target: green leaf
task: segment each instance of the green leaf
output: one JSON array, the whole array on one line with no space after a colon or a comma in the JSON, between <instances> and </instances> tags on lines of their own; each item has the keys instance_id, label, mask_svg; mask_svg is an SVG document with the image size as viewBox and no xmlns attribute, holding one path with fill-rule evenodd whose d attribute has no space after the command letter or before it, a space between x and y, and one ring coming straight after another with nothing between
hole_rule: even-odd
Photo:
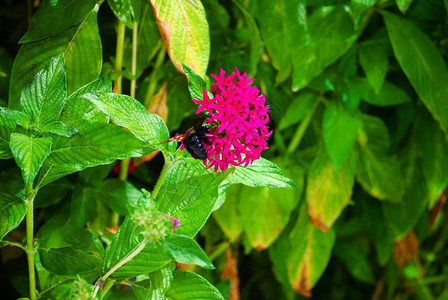
<instances>
[{"instance_id":1,"label":"green leaf","mask_svg":"<svg viewBox=\"0 0 448 300\"><path fill-rule=\"evenodd\" d=\"M112 90L112 84L110 78L100 78L87 84L77 90L67 97L67 102L61 115L60 121L70 126L76 127L78 123L83 122L83 120L90 120L95 122L108 123L109 119L106 115L96 108L96 106L88 100L83 97L83 95L95 92L99 92L110 93Z\"/></svg>"},{"instance_id":2,"label":"green leaf","mask_svg":"<svg viewBox=\"0 0 448 300\"><path fill-rule=\"evenodd\" d=\"M79 0L75 1L69 0L60 0L58 1L44 0L31 21L30 29L27 32L18 43L27 43L44 39L48 37L56 35L68 28L81 22L89 12L93 9L97 2L96 0Z\"/></svg>"},{"instance_id":3,"label":"green leaf","mask_svg":"<svg viewBox=\"0 0 448 300\"><path fill-rule=\"evenodd\" d=\"M124 95L112 93L109 94L99 93L85 95L84 97L89 100L97 106L97 108L109 116L114 124L128 128L137 138L147 143L153 148L162 150L166 148L166 144L160 145L161 142L169 138L168 130L162 119L157 115L149 113L141 103L131 97Z\"/></svg>"},{"instance_id":4,"label":"green leaf","mask_svg":"<svg viewBox=\"0 0 448 300\"><path fill-rule=\"evenodd\" d=\"M31 122L39 126L43 126L58 118L65 104L66 98L66 81L65 64L63 56L59 55L48 62L43 70L39 71L33 78L31 82L26 86L21 95L20 104L23 111L30 116Z\"/></svg>"},{"instance_id":5,"label":"green leaf","mask_svg":"<svg viewBox=\"0 0 448 300\"><path fill-rule=\"evenodd\" d=\"M325 110L322 123L325 148L332 162L336 173L345 164L353 151L356 140L359 125L357 113L354 115L347 110L342 103L338 102L337 103L331 102Z\"/></svg>"},{"instance_id":6,"label":"green leaf","mask_svg":"<svg viewBox=\"0 0 448 300\"><path fill-rule=\"evenodd\" d=\"M95 212L96 208L97 191L92 188L79 186L76 186L74 190L71 198L71 202L70 217L72 222L77 226L82 227L86 225L87 221L92 217Z\"/></svg>"},{"instance_id":7,"label":"green leaf","mask_svg":"<svg viewBox=\"0 0 448 300\"><path fill-rule=\"evenodd\" d=\"M17 227L21 223L25 216L27 207L25 202L22 200L10 195L0 191L0 242L4 236Z\"/></svg>"},{"instance_id":8,"label":"green leaf","mask_svg":"<svg viewBox=\"0 0 448 300\"><path fill-rule=\"evenodd\" d=\"M306 211L306 206L302 205L300 212L299 218L292 231L289 236L290 249L287 260L288 262L287 268L289 281L293 289L297 292L307 297L311 297L311 290L323 273L329 261L335 240L335 232L331 229L326 234L311 224Z\"/></svg>"},{"instance_id":9,"label":"green leaf","mask_svg":"<svg viewBox=\"0 0 448 300\"><path fill-rule=\"evenodd\" d=\"M388 228L387 223L382 210L382 206L380 202L370 197L363 197L359 202L361 207L362 215L362 221L365 225L368 233L373 241L374 247L375 245L377 259L380 266L385 266L392 254L395 247L393 237L392 237Z\"/></svg>"},{"instance_id":10,"label":"green leaf","mask_svg":"<svg viewBox=\"0 0 448 300\"><path fill-rule=\"evenodd\" d=\"M52 133L57 135L66 137L70 137L79 133L77 129L68 125L65 124L59 121L54 121L50 123L49 123L42 128L42 131Z\"/></svg>"},{"instance_id":11,"label":"green leaf","mask_svg":"<svg viewBox=\"0 0 448 300\"><path fill-rule=\"evenodd\" d=\"M260 158L247 167L238 166L228 179L231 184L241 183L245 185L255 187L259 187L264 186L272 188L295 188L296 186L293 181L289 179L284 176L282 170L274 163L264 158Z\"/></svg>"},{"instance_id":12,"label":"green leaf","mask_svg":"<svg viewBox=\"0 0 448 300\"><path fill-rule=\"evenodd\" d=\"M351 275L359 281L372 284L376 282L371 265L366 255L361 248L359 243L354 244L342 243L338 242L335 247L335 253L338 258L344 263Z\"/></svg>"},{"instance_id":13,"label":"green leaf","mask_svg":"<svg viewBox=\"0 0 448 300\"><path fill-rule=\"evenodd\" d=\"M292 52L294 52L295 41L299 39L306 29L306 1L286 1L288 0L274 1L264 0L259 2L260 9L256 15L260 26L260 30L268 53L272 60L272 64L278 72L276 81L281 82L288 78L292 70Z\"/></svg>"},{"instance_id":14,"label":"green leaf","mask_svg":"<svg viewBox=\"0 0 448 300\"><path fill-rule=\"evenodd\" d=\"M213 300L215 299L224 300L224 299L218 290L204 278L197 274L189 271L179 270L173 271L174 277L170 287L167 291L165 295L168 298L179 300L196 299L206 299Z\"/></svg>"},{"instance_id":15,"label":"green leaf","mask_svg":"<svg viewBox=\"0 0 448 300\"><path fill-rule=\"evenodd\" d=\"M39 253L43 267L53 273L61 275L73 275L88 271L95 270L98 275L103 260L102 257L104 250L101 242L97 236L84 229L68 225L57 229L51 234L49 238L43 241L39 248Z\"/></svg>"},{"instance_id":16,"label":"green leaf","mask_svg":"<svg viewBox=\"0 0 448 300\"><path fill-rule=\"evenodd\" d=\"M114 266L129 255L143 240L142 232L143 228L134 224L130 218L126 216L118 231L114 236L112 243L107 247L102 268L102 272L103 276L107 272ZM127 278L142 274L145 274L160 269L172 260L166 258L163 253L161 244L152 244L148 243L143 250L130 261L110 275L115 278Z\"/></svg>"},{"instance_id":17,"label":"green leaf","mask_svg":"<svg viewBox=\"0 0 448 300\"><path fill-rule=\"evenodd\" d=\"M175 218L180 219L182 226L175 231L179 234L187 235L191 237L195 235L205 223L213 210L218 197L218 187L228 176L229 172L215 173L210 170L206 170L201 161L191 158L187 158L182 161L178 161L174 163L169 170L165 180L157 196L157 202L160 203L159 210Z\"/></svg>"},{"instance_id":18,"label":"green leaf","mask_svg":"<svg viewBox=\"0 0 448 300\"><path fill-rule=\"evenodd\" d=\"M35 74L40 70L44 68L45 64L52 58L63 53L65 58L67 77L67 91L69 95L78 88L97 78L101 69L102 63L102 53L96 20L97 13L92 10L80 24L69 28L58 35L44 40L25 44L20 49L14 62L11 77L11 81L8 106L13 109L19 109L19 99L22 91Z\"/></svg>"},{"instance_id":19,"label":"green leaf","mask_svg":"<svg viewBox=\"0 0 448 300\"><path fill-rule=\"evenodd\" d=\"M428 201L428 193L427 186L423 172L420 167L420 164L416 160L416 155L414 154L406 163L412 170L411 179L410 183L405 190L402 202L398 203L383 202L382 207L385 218L395 240L396 241L400 240L407 234L410 229L412 229L425 209Z\"/></svg>"},{"instance_id":20,"label":"green leaf","mask_svg":"<svg viewBox=\"0 0 448 300\"><path fill-rule=\"evenodd\" d=\"M373 44L375 45L362 45L359 49L359 61L366 75L368 83L369 83L375 93L379 94L387 73L389 64L387 54L383 47Z\"/></svg>"},{"instance_id":21,"label":"green leaf","mask_svg":"<svg viewBox=\"0 0 448 300\"><path fill-rule=\"evenodd\" d=\"M138 300L153 300L164 299L165 293L171 284L173 277L173 265L167 265L166 267L150 273L149 276L149 280L147 280L132 284L133 289L136 296Z\"/></svg>"},{"instance_id":22,"label":"green leaf","mask_svg":"<svg viewBox=\"0 0 448 300\"><path fill-rule=\"evenodd\" d=\"M423 33L409 21L390 13L383 11L383 15L395 56L403 71L415 89L419 97L441 126L445 132L448 128L448 102L442 100L448 98L448 87L445 85L448 80L448 74L446 65L441 54L426 34Z\"/></svg>"},{"instance_id":23,"label":"green leaf","mask_svg":"<svg viewBox=\"0 0 448 300\"><path fill-rule=\"evenodd\" d=\"M34 200L34 207L39 208L43 208L54 205L58 203L65 197L68 192L74 188L73 184L66 178L61 178L61 179L46 186L40 189L39 190Z\"/></svg>"},{"instance_id":24,"label":"green leaf","mask_svg":"<svg viewBox=\"0 0 448 300\"><path fill-rule=\"evenodd\" d=\"M379 106L390 106L402 104L410 101L411 99L405 91L398 87L386 81L383 84L378 94L373 91L363 79L360 79L357 86L355 87L359 92L363 100L372 105Z\"/></svg>"},{"instance_id":25,"label":"green leaf","mask_svg":"<svg viewBox=\"0 0 448 300\"><path fill-rule=\"evenodd\" d=\"M140 156L149 153L147 146L139 140L136 139L132 134L120 127L111 124L97 123L91 123L86 121L83 126L78 128L80 133L69 138L63 137L54 137L54 144L49 159L49 163L55 166L66 166L75 168L79 170L89 167L111 163L117 159L121 159L133 156Z\"/></svg>"},{"instance_id":26,"label":"green leaf","mask_svg":"<svg viewBox=\"0 0 448 300\"><path fill-rule=\"evenodd\" d=\"M417 143L422 155L423 165L423 170L425 177L425 183L427 184L429 203L429 208L433 207L435 203L439 200L444 190L448 184L448 175L446 171L448 167L448 156L445 154L448 153L448 143L445 138L445 136L436 122L432 119L430 115L426 110L420 109L415 124L415 135Z\"/></svg>"},{"instance_id":27,"label":"green leaf","mask_svg":"<svg viewBox=\"0 0 448 300\"><path fill-rule=\"evenodd\" d=\"M131 0L108 0L108 3L110 7L114 13L117 18L127 26L130 28L133 28L133 21L137 21L139 19L139 15L140 5L133 5L135 1Z\"/></svg>"},{"instance_id":28,"label":"green leaf","mask_svg":"<svg viewBox=\"0 0 448 300\"><path fill-rule=\"evenodd\" d=\"M0 159L7 159L12 157L12 154L9 145L10 136L12 132L16 131L16 122L12 115L13 110L7 109L9 108L0 107Z\"/></svg>"},{"instance_id":29,"label":"green leaf","mask_svg":"<svg viewBox=\"0 0 448 300\"><path fill-rule=\"evenodd\" d=\"M101 40L98 29L97 18L97 13L93 12L87 17L80 26L78 31L73 38L65 50L64 54L66 62L67 78L67 88L68 94L70 94L91 81L97 79L100 74L102 67L102 47Z\"/></svg>"},{"instance_id":30,"label":"green leaf","mask_svg":"<svg viewBox=\"0 0 448 300\"><path fill-rule=\"evenodd\" d=\"M206 83L200 75L195 72L188 66L183 63L182 66L186 76L187 76L188 82L188 89L190 93L191 98L194 99L203 100L203 93L206 88L207 88Z\"/></svg>"},{"instance_id":31,"label":"green leaf","mask_svg":"<svg viewBox=\"0 0 448 300\"><path fill-rule=\"evenodd\" d=\"M238 208L240 213L242 225L247 238L252 247L259 251L268 248L276 239L289 221L289 215L296 206L300 197L297 195L295 190L287 189L273 189L266 187L250 188L252 187L242 187L240 193L239 204Z\"/></svg>"},{"instance_id":32,"label":"green leaf","mask_svg":"<svg viewBox=\"0 0 448 300\"><path fill-rule=\"evenodd\" d=\"M182 67L182 63L186 64L202 77L205 76L210 54L210 44L209 29L204 8L201 1L195 0L187 1L165 0L151 0L156 20L167 50L171 60L179 72L184 73Z\"/></svg>"},{"instance_id":33,"label":"green leaf","mask_svg":"<svg viewBox=\"0 0 448 300\"><path fill-rule=\"evenodd\" d=\"M85 121L77 125L80 135L76 135L69 138L63 137L54 137L53 140L52 152L45 163L39 177L39 186L42 186L71 173L90 167L109 164L118 159L141 156L150 152L150 148L136 138L129 132L120 127L111 124L103 123L92 123Z\"/></svg>"},{"instance_id":34,"label":"green leaf","mask_svg":"<svg viewBox=\"0 0 448 300\"><path fill-rule=\"evenodd\" d=\"M113 210L117 212L121 215L125 216L129 213L128 206L134 206L135 204L142 195L142 192L135 187L129 182L116 179L108 179L101 185L100 190L98 196L100 200Z\"/></svg>"},{"instance_id":35,"label":"green leaf","mask_svg":"<svg viewBox=\"0 0 448 300\"><path fill-rule=\"evenodd\" d=\"M308 213L312 223L321 230L326 232L333 224L350 201L354 182L354 160L350 159L337 173L326 152L320 149L310 168L307 180L307 184L306 197L308 205Z\"/></svg>"},{"instance_id":36,"label":"green leaf","mask_svg":"<svg viewBox=\"0 0 448 300\"><path fill-rule=\"evenodd\" d=\"M177 234L173 234L168 236L163 242L164 246L164 252L167 256L180 263L197 265L202 267L206 269L214 269L214 267L207 255L197 243L196 241L191 238L187 236Z\"/></svg>"},{"instance_id":37,"label":"green leaf","mask_svg":"<svg viewBox=\"0 0 448 300\"><path fill-rule=\"evenodd\" d=\"M237 240L243 231L242 223L238 208L238 205L240 197L240 191L243 186L238 184L232 185L225 191L225 201L218 209L213 212L213 216L221 229L231 242L233 242Z\"/></svg>"},{"instance_id":38,"label":"green leaf","mask_svg":"<svg viewBox=\"0 0 448 300\"><path fill-rule=\"evenodd\" d=\"M405 14L411 4L413 0L395 0L396 3L400 11L404 14Z\"/></svg>"},{"instance_id":39,"label":"green leaf","mask_svg":"<svg viewBox=\"0 0 448 300\"><path fill-rule=\"evenodd\" d=\"M400 202L403 196L404 190L404 184L402 180L402 170L396 155L386 153L389 149L389 136L387 128L381 119L363 114L361 120L362 125L360 129L358 137L360 145L360 150L357 156L357 167L356 174L357 180L368 193L380 200L388 200L394 202Z\"/></svg>"},{"instance_id":40,"label":"green leaf","mask_svg":"<svg viewBox=\"0 0 448 300\"><path fill-rule=\"evenodd\" d=\"M296 124L305 118L312 111L316 101L318 97L313 93L309 92L300 93L297 97L296 96L293 100L289 105L281 119L278 128L279 130L283 130L291 126Z\"/></svg>"},{"instance_id":41,"label":"green leaf","mask_svg":"<svg viewBox=\"0 0 448 300\"><path fill-rule=\"evenodd\" d=\"M17 164L22 171L22 176L26 186L32 184L34 179L38 173L45 159L49 156L52 145L52 140L50 137L38 138L34 138L18 133L12 133L10 140L10 145L13 156Z\"/></svg>"},{"instance_id":42,"label":"green leaf","mask_svg":"<svg viewBox=\"0 0 448 300\"><path fill-rule=\"evenodd\" d=\"M300 39L294 41L295 46L292 54L293 66L292 86L293 90L298 90L304 88L314 77L318 75L328 66L334 62L348 50L356 39L357 35L353 28L353 25L349 15L342 7L338 7L327 14L323 14L318 10L308 18L308 32L302 34Z\"/></svg>"}]
</instances>

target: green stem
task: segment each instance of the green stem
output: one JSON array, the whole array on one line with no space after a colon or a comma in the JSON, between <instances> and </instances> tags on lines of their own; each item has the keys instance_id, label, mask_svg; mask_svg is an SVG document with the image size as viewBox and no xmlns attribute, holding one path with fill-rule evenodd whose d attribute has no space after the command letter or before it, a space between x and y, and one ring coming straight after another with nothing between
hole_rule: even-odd
<instances>
[{"instance_id":1,"label":"green stem","mask_svg":"<svg viewBox=\"0 0 448 300\"><path fill-rule=\"evenodd\" d=\"M136 256L144 249L147 244L147 240L146 239L141 242L127 255L116 264L104 275L97 281L93 296L94 299L99 290L101 286L106 280L109 276L123 266L130 261Z\"/></svg>"},{"instance_id":2,"label":"green stem","mask_svg":"<svg viewBox=\"0 0 448 300\"><path fill-rule=\"evenodd\" d=\"M117 32L116 55L115 70L120 73L118 77L115 82L115 86L114 89L115 93L120 94L122 93L122 76L121 71L122 73L123 59L124 48L125 30L125 25L122 21L118 21ZM121 162L119 174L119 179L125 181L127 178L127 173L130 160L126 159ZM113 210L111 217L111 224L113 228L119 224L119 214Z\"/></svg>"},{"instance_id":3,"label":"green stem","mask_svg":"<svg viewBox=\"0 0 448 300\"><path fill-rule=\"evenodd\" d=\"M123 59L124 47L125 29L125 25L122 21L118 21L117 32L116 54L116 59L115 70L120 73L118 77L115 82L115 93L120 94L121 94L122 90L122 76L121 72L122 72Z\"/></svg>"},{"instance_id":4,"label":"green stem","mask_svg":"<svg viewBox=\"0 0 448 300\"><path fill-rule=\"evenodd\" d=\"M321 97L318 97L311 111L302 121L298 127L289 145L288 150L289 153L294 153L299 145L307 129L318 106L321 101Z\"/></svg>"},{"instance_id":5,"label":"green stem","mask_svg":"<svg viewBox=\"0 0 448 300\"><path fill-rule=\"evenodd\" d=\"M160 175L157 181L151 196L155 200L157 196L159 191L165 180L169 170L173 165L173 163L165 158L165 163L162 170Z\"/></svg>"},{"instance_id":6,"label":"green stem","mask_svg":"<svg viewBox=\"0 0 448 300\"><path fill-rule=\"evenodd\" d=\"M26 187L27 200L26 201L27 207L26 222L26 226L27 246L26 251L28 260L29 280L29 284L30 300L36 300L36 283L34 263L35 252L34 245L34 238L33 231L34 233L33 218L33 203L35 195L31 184Z\"/></svg>"},{"instance_id":7,"label":"green stem","mask_svg":"<svg viewBox=\"0 0 448 300\"><path fill-rule=\"evenodd\" d=\"M164 47L163 46L160 41L160 47L159 52L157 56L155 64L151 74L147 91L145 97L143 105L147 108L155 92L155 90L157 83L156 76L158 72L158 70L161 66L164 60L166 52Z\"/></svg>"},{"instance_id":8,"label":"green stem","mask_svg":"<svg viewBox=\"0 0 448 300\"><path fill-rule=\"evenodd\" d=\"M132 38L132 57L131 70L132 76L130 88L130 96L135 99L136 86L137 66L137 61L138 31L138 23L134 21L133 25Z\"/></svg>"}]
</instances>

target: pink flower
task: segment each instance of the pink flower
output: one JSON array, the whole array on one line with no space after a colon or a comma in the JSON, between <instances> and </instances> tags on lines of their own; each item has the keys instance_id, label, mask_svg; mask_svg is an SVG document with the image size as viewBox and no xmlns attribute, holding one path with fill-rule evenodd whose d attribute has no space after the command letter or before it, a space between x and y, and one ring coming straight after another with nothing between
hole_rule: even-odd
<instances>
[{"instance_id":1,"label":"pink flower","mask_svg":"<svg viewBox=\"0 0 448 300\"><path fill-rule=\"evenodd\" d=\"M272 133L266 125L269 121L269 107L265 105L265 96L261 94L258 88L250 85L256 79L250 78L246 78L247 73L241 74L236 67L236 71L226 77L224 70L221 69L219 76L211 75L216 81L212 84L211 91L213 95L212 99L209 98L206 89L203 93L203 100L193 99L191 100L200 106L196 112L198 114L205 110L209 115L204 124L209 130L207 137L211 143L210 145L204 144L207 151L207 158L203 160L205 165L209 168L214 167L215 173L219 170L223 171L227 169L229 165L236 166L243 165L246 167L254 161L260 158L262 151L268 149L266 140L270 137Z\"/></svg>"},{"instance_id":2,"label":"pink flower","mask_svg":"<svg viewBox=\"0 0 448 300\"><path fill-rule=\"evenodd\" d=\"M170 219L173 224L172 225L172 230L174 234L175 232L175 228L177 227L181 227L180 220L181 219L177 219L171 216L164 214L164 215Z\"/></svg>"}]
</instances>

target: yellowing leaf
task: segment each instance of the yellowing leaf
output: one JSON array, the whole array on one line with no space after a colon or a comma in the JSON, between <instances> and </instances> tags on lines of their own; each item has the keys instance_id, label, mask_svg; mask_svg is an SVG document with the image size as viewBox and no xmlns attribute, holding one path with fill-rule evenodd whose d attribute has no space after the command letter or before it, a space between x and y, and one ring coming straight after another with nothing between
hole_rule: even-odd
<instances>
[{"instance_id":1,"label":"yellowing leaf","mask_svg":"<svg viewBox=\"0 0 448 300\"><path fill-rule=\"evenodd\" d=\"M342 167L340 171L336 173L334 167L325 151L321 150L314 161L309 172L306 197L308 205L308 213L313 224L320 229L325 232L331 227L338 217L349 201L352 193L352 189L354 182L354 166L352 158Z\"/></svg>"},{"instance_id":2,"label":"yellowing leaf","mask_svg":"<svg viewBox=\"0 0 448 300\"><path fill-rule=\"evenodd\" d=\"M185 74L182 65L183 62L203 77L206 71L209 59L210 47L209 29L203 5L199 0L182 1L174 0L151 0L156 20L170 58L180 73Z\"/></svg>"}]
</instances>

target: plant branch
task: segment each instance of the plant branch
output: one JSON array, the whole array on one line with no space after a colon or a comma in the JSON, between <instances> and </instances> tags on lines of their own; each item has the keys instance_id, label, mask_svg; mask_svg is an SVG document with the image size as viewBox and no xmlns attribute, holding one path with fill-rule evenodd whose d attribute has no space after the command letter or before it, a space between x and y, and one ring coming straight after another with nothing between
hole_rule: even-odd
<instances>
[{"instance_id":1,"label":"plant branch","mask_svg":"<svg viewBox=\"0 0 448 300\"><path fill-rule=\"evenodd\" d=\"M156 199L157 196L159 191L165 180L169 170L173 165L173 163L165 158L165 163L162 170L160 175L158 179L151 195L152 199Z\"/></svg>"},{"instance_id":2,"label":"plant branch","mask_svg":"<svg viewBox=\"0 0 448 300\"><path fill-rule=\"evenodd\" d=\"M320 96L319 96L314 104L314 105L310 113L305 117L297 128L297 129L289 145L288 149L287 149L289 153L291 153L295 152L301 141L306 131L319 104L322 100Z\"/></svg>"},{"instance_id":3,"label":"plant branch","mask_svg":"<svg viewBox=\"0 0 448 300\"><path fill-rule=\"evenodd\" d=\"M147 244L147 240L146 239L141 242L127 255L116 264L104 275L99 279L97 281L95 285L96 286L94 292L93 296L95 299L95 297L98 292L100 288L109 276L123 266L130 261L136 256L144 249Z\"/></svg>"},{"instance_id":4,"label":"plant branch","mask_svg":"<svg viewBox=\"0 0 448 300\"><path fill-rule=\"evenodd\" d=\"M26 228L27 246L26 250L28 262L29 278L29 284L30 300L36 300L36 283L34 263L35 252L34 245L34 230L33 221L34 223L33 216L33 202L35 197L35 193L32 187L32 183L26 187L26 194L27 198L25 199L27 205L26 222Z\"/></svg>"}]
</instances>

